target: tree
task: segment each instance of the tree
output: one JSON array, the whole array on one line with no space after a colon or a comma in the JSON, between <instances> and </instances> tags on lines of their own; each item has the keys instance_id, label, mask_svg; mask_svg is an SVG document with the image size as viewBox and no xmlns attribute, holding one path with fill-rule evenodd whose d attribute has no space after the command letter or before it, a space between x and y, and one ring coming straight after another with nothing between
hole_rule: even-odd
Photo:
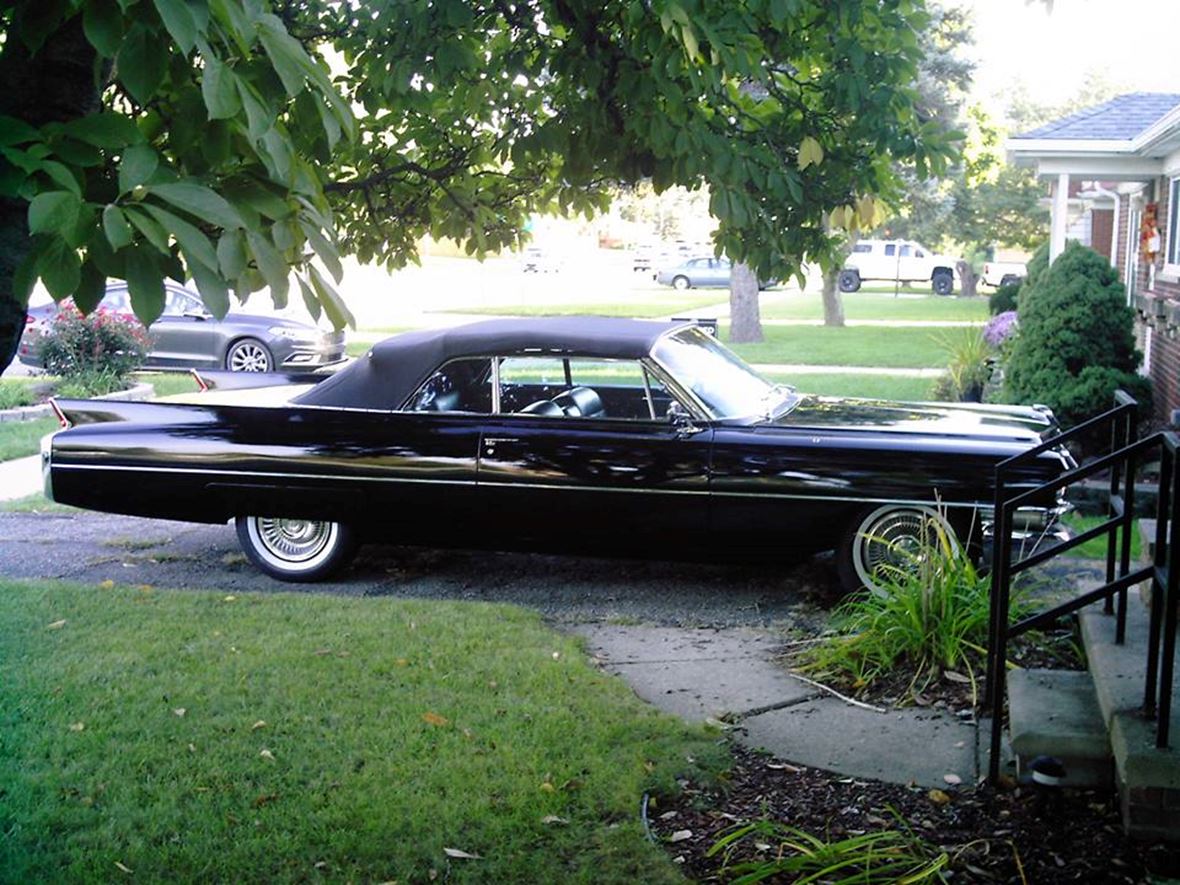
<instances>
[{"instance_id":1,"label":"tree","mask_svg":"<svg viewBox=\"0 0 1180 885\"><path fill-rule=\"evenodd\" d=\"M709 180L716 247L768 278L797 273L804 260L825 260L832 248L823 223L834 208L848 227L876 211L867 194L889 196L894 187L891 158L901 158L920 172L943 170L953 138L918 115L911 90L926 20L920 0L877 6L854 0L753 0L727 4L610 0L441 0L428 4L283 0L270 10L259 0L16 0L1 13L0 75L7 88L0 100L0 366L11 360L27 295L38 276L57 298L73 292L83 310L94 307L106 276L127 277L136 313L148 322L162 309L162 277L193 278L213 313L225 313L231 289L240 298L267 285L277 303L287 298L289 267L309 308L342 325L350 318L331 285L341 250L394 267L416 259L415 242L424 235L455 238L478 256L518 242L530 214L555 211L592 213L605 207L612 184L649 178L657 190ZM323 59L328 52L341 63L334 77Z\"/></svg>"}]
</instances>

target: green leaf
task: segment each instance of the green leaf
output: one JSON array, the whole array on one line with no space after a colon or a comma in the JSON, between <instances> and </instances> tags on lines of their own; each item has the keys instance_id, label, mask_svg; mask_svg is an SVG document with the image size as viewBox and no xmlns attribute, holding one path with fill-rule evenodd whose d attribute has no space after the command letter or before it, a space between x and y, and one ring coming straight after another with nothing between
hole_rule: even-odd
<instances>
[{"instance_id":1,"label":"green leaf","mask_svg":"<svg viewBox=\"0 0 1180 885\"><path fill-rule=\"evenodd\" d=\"M148 145L137 145L129 148L124 152L119 164L118 174L119 190L120 194L128 193L138 186L146 183L155 172L159 165L159 155Z\"/></svg>"},{"instance_id":2,"label":"green leaf","mask_svg":"<svg viewBox=\"0 0 1180 885\"><path fill-rule=\"evenodd\" d=\"M266 14L259 17L256 22L259 38L288 95L294 97L304 89L306 64L309 60L301 44L289 35L280 19L273 15Z\"/></svg>"},{"instance_id":3,"label":"green leaf","mask_svg":"<svg viewBox=\"0 0 1180 885\"><path fill-rule=\"evenodd\" d=\"M68 191L49 191L37 195L31 202L28 209L28 226L30 234L45 233L60 233L72 228L77 221L81 203L77 195Z\"/></svg>"},{"instance_id":4,"label":"green leaf","mask_svg":"<svg viewBox=\"0 0 1180 885\"><path fill-rule=\"evenodd\" d=\"M60 237L51 237L37 258L37 272L50 294L57 300L71 296L80 284L81 263L76 250L71 247Z\"/></svg>"},{"instance_id":5,"label":"green leaf","mask_svg":"<svg viewBox=\"0 0 1180 885\"><path fill-rule=\"evenodd\" d=\"M131 118L118 113L107 111L80 118L63 124L62 129L63 134L100 148L117 150L127 145L142 143L143 136Z\"/></svg>"},{"instance_id":6,"label":"green leaf","mask_svg":"<svg viewBox=\"0 0 1180 885\"><path fill-rule=\"evenodd\" d=\"M113 249L117 250L131 244L133 237L133 231L124 213L117 205L109 204L104 209L102 215L103 230L108 241Z\"/></svg>"},{"instance_id":7,"label":"green leaf","mask_svg":"<svg viewBox=\"0 0 1180 885\"><path fill-rule=\"evenodd\" d=\"M301 220L300 226L304 234L314 250L337 284L341 281L343 273L338 251L336 247L324 234L320 229L307 221Z\"/></svg>"},{"instance_id":8,"label":"green leaf","mask_svg":"<svg viewBox=\"0 0 1180 885\"><path fill-rule=\"evenodd\" d=\"M39 169L43 172L57 184L73 193L81 200L82 194L82 189L77 179L65 165L52 160L43 160Z\"/></svg>"},{"instance_id":9,"label":"green leaf","mask_svg":"<svg viewBox=\"0 0 1180 885\"><path fill-rule=\"evenodd\" d=\"M206 57L204 70L201 83L202 96L211 120L226 119L232 118L239 112L241 105L238 93L237 77L230 67L210 57Z\"/></svg>"},{"instance_id":10,"label":"green leaf","mask_svg":"<svg viewBox=\"0 0 1180 885\"><path fill-rule=\"evenodd\" d=\"M145 202L142 206L159 223L174 236L186 258L191 273L195 262L203 264L211 271L217 272L218 262L214 248L206 235L197 228L170 212Z\"/></svg>"},{"instance_id":11,"label":"green leaf","mask_svg":"<svg viewBox=\"0 0 1180 885\"><path fill-rule=\"evenodd\" d=\"M225 282L218 273L196 262L189 268L205 306L219 319L224 318L229 308L229 289Z\"/></svg>"},{"instance_id":12,"label":"green leaf","mask_svg":"<svg viewBox=\"0 0 1180 885\"><path fill-rule=\"evenodd\" d=\"M167 70L168 54L166 46L162 45L157 36L152 34L138 22L131 27L119 51L116 61L117 76L134 99L141 105L148 104L163 81Z\"/></svg>"},{"instance_id":13,"label":"green leaf","mask_svg":"<svg viewBox=\"0 0 1180 885\"><path fill-rule=\"evenodd\" d=\"M131 252L126 258L126 276L133 310L136 316L145 326L149 326L162 314L165 301L165 290L162 273L157 256L147 249L139 248Z\"/></svg>"},{"instance_id":14,"label":"green leaf","mask_svg":"<svg viewBox=\"0 0 1180 885\"><path fill-rule=\"evenodd\" d=\"M287 296L289 283L288 279L290 270L286 261L265 236L254 231L246 231L247 242L257 265L271 290L272 299L277 306L281 303L285 304Z\"/></svg>"},{"instance_id":15,"label":"green leaf","mask_svg":"<svg viewBox=\"0 0 1180 885\"><path fill-rule=\"evenodd\" d=\"M97 308L104 297L107 277L92 261L88 260L81 265L80 280L79 284L73 295L74 303L84 314L88 314Z\"/></svg>"},{"instance_id":16,"label":"green leaf","mask_svg":"<svg viewBox=\"0 0 1180 885\"><path fill-rule=\"evenodd\" d=\"M247 258L245 252L245 239L243 234L240 230L224 231L219 239L216 250L220 269L223 276L228 279L238 279L247 270Z\"/></svg>"},{"instance_id":17,"label":"green leaf","mask_svg":"<svg viewBox=\"0 0 1180 885\"><path fill-rule=\"evenodd\" d=\"M194 47L198 32L197 25L192 13L184 0L153 0L156 9L168 32L185 54L191 52Z\"/></svg>"},{"instance_id":18,"label":"green leaf","mask_svg":"<svg viewBox=\"0 0 1180 885\"><path fill-rule=\"evenodd\" d=\"M203 221L228 229L240 228L244 226L241 216L231 204L213 190L193 180L185 180L175 183L151 185L148 191L176 207L192 214Z\"/></svg>"},{"instance_id":19,"label":"green leaf","mask_svg":"<svg viewBox=\"0 0 1180 885\"><path fill-rule=\"evenodd\" d=\"M314 265L309 265L312 283L328 318L336 330L347 326L354 329L356 325L354 317L336 291L323 277Z\"/></svg>"},{"instance_id":20,"label":"green leaf","mask_svg":"<svg viewBox=\"0 0 1180 885\"><path fill-rule=\"evenodd\" d=\"M126 216L135 228L160 252L164 254L171 254L171 249L167 232L156 222L141 209L136 207L126 207L124 211Z\"/></svg>"},{"instance_id":21,"label":"green leaf","mask_svg":"<svg viewBox=\"0 0 1180 885\"><path fill-rule=\"evenodd\" d=\"M102 57L114 58L118 52L123 38L123 20L119 9L112 0L90 0L83 6L83 28L86 38Z\"/></svg>"},{"instance_id":22,"label":"green leaf","mask_svg":"<svg viewBox=\"0 0 1180 885\"><path fill-rule=\"evenodd\" d=\"M322 306L310 284L301 277L297 276L298 281L305 306L314 321L318 321L322 312Z\"/></svg>"},{"instance_id":23,"label":"green leaf","mask_svg":"<svg viewBox=\"0 0 1180 885\"><path fill-rule=\"evenodd\" d=\"M40 131L26 122L10 116L0 115L0 146L10 146L40 140Z\"/></svg>"}]
</instances>

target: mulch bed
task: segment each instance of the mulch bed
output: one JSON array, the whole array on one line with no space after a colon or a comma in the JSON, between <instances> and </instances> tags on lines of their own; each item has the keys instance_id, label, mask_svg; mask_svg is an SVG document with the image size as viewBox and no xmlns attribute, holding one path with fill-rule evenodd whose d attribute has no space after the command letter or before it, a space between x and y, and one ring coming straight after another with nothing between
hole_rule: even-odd
<instances>
[{"instance_id":1,"label":"mulch bed","mask_svg":"<svg viewBox=\"0 0 1180 885\"><path fill-rule=\"evenodd\" d=\"M682 794L649 810L652 832L691 879L704 882L726 881L719 859L704 857L713 842L737 824L767 818L795 826L828 840L897 827L895 811L921 839L944 850L950 859L946 880L953 882L1010 883L1138 883L1148 881L1147 874L1174 876L1180 872L1177 855L1158 845L1136 845L1124 836L1117 811L1106 795L1079 791L1062 794L1059 807L1042 807L1035 790L1024 786L1002 790L962 787L938 791L843 777L826 771L788 764L733 744L733 765L722 784L711 788L684 782ZM750 841L743 859L772 856L777 846L760 854Z\"/></svg>"}]
</instances>

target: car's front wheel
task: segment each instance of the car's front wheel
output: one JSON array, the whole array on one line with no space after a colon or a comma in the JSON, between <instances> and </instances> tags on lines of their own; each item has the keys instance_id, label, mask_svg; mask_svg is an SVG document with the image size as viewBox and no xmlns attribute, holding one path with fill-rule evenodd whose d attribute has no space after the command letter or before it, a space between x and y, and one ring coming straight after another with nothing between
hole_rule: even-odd
<instances>
[{"instance_id":1,"label":"car's front wheel","mask_svg":"<svg viewBox=\"0 0 1180 885\"><path fill-rule=\"evenodd\" d=\"M686 276L678 275L673 279L672 284L675 289L680 290L687 290L691 285L690 281Z\"/></svg>"},{"instance_id":2,"label":"car's front wheel","mask_svg":"<svg viewBox=\"0 0 1180 885\"><path fill-rule=\"evenodd\" d=\"M923 505L888 504L860 512L846 527L836 551L836 565L841 584L848 593L865 588L879 596L887 593L887 576L890 570L908 570L914 568L938 541L940 534L947 538L954 550L959 548L959 539L954 529L935 508Z\"/></svg>"},{"instance_id":3,"label":"car's front wheel","mask_svg":"<svg viewBox=\"0 0 1180 885\"><path fill-rule=\"evenodd\" d=\"M225 361L226 368L231 371L246 372L268 372L273 370L274 362L270 350L259 340L248 338L235 342L228 350Z\"/></svg>"},{"instance_id":4,"label":"car's front wheel","mask_svg":"<svg viewBox=\"0 0 1180 885\"><path fill-rule=\"evenodd\" d=\"M357 545L356 535L352 528L337 522L252 516L239 516L236 520L237 535L243 550L252 563L265 573L280 580L295 582L312 582L328 576L347 564L355 552Z\"/></svg>"},{"instance_id":5,"label":"car's front wheel","mask_svg":"<svg viewBox=\"0 0 1180 885\"><path fill-rule=\"evenodd\" d=\"M857 291L860 288L861 282L858 272L854 270L842 270L839 275L838 280L838 284L840 291L848 293Z\"/></svg>"}]
</instances>

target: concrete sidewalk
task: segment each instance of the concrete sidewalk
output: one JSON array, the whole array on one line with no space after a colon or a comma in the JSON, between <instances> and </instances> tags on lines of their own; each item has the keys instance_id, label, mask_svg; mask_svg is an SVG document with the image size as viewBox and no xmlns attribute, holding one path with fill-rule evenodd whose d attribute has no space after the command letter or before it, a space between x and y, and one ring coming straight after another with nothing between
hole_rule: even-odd
<instances>
[{"instance_id":1,"label":"concrete sidewalk","mask_svg":"<svg viewBox=\"0 0 1180 885\"><path fill-rule=\"evenodd\" d=\"M40 491L42 487L42 480L39 454L13 460L0 462L0 501L19 499Z\"/></svg>"},{"instance_id":2,"label":"concrete sidewalk","mask_svg":"<svg viewBox=\"0 0 1180 885\"><path fill-rule=\"evenodd\" d=\"M977 726L970 712L961 717L951 712L919 708L892 709L884 712L850 703L796 677L775 659L782 650L782 638L769 631L750 629L722 630L593 624L574 627L601 666L624 679L642 700L691 722L722 719L734 725L736 738L749 747L766 751L781 759L850 776L950 790L955 782L970 786L978 780Z\"/></svg>"}]
</instances>

